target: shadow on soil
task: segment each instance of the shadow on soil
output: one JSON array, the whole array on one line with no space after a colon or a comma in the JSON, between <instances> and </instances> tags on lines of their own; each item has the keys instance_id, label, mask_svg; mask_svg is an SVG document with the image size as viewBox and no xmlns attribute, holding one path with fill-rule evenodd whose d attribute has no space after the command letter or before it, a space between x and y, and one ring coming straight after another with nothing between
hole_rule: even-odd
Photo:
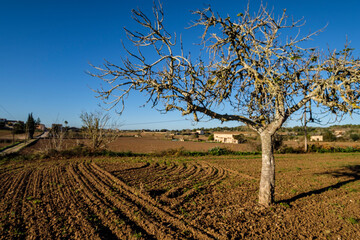
<instances>
[{"instance_id":1,"label":"shadow on soil","mask_svg":"<svg viewBox=\"0 0 360 240\"><path fill-rule=\"evenodd\" d=\"M347 177L352 179L350 179L345 181L339 182L333 185L328 186L323 188L299 194L289 199L280 201L276 203L285 203L291 206L291 203L299 199L316 194L320 194L333 189L337 189L349 183L354 182L360 180L360 165L348 165L350 166L346 166L341 169L337 171L331 172L326 172L321 174L328 175L330 175L336 178L343 177Z\"/></svg>"}]
</instances>

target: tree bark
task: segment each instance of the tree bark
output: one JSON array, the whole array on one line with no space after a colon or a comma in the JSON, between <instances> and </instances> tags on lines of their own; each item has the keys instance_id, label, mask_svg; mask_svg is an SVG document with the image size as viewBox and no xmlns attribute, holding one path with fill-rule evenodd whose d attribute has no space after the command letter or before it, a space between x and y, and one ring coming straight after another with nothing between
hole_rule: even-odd
<instances>
[{"instance_id":1,"label":"tree bark","mask_svg":"<svg viewBox=\"0 0 360 240\"><path fill-rule=\"evenodd\" d=\"M264 132L260 134L261 138L262 148L262 165L260 185L259 194L259 204L266 206L266 207L270 205L274 202L275 180L275 165L273 149L273 144L272 135L268 132Z\"/></svg>"}]
</instances>

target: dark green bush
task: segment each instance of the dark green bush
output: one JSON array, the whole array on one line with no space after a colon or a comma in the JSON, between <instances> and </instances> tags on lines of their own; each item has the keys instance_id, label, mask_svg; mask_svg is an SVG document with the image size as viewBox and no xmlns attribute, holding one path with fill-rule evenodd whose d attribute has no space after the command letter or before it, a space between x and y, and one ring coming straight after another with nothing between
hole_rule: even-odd
<instances>
[{"instance_id":1,"label":"dark green bush","mask_svg":"<svg viewBox=\"0 0 360 240\"><path fill-rule=\"evenodd\" d=\"M234 152L226 148L216 147L213 148L209 149L208 152L211 155L217 155L215 156L223 155L227 155L232 153Z\"/></svg>"},{"instance_id":2,"label":"dark green bush","mask_svg":"<svg viewBox=\"0 0 360 240\"><path fill-rule=\"evenodd\" d=\"M212 133L208 138L209 141L214 141L214 135Z\"/></svg>"},{"instance_id":3,"label":"dark green bush","mask_svg":"<svg viewBox=\"0 0 360 240\"><path fill-rule=\"evenodd\" d=\"M360 135L358 134L350 134L350 138L354 141L356 141L360 139Z\"/></svg>"}]
</instances>

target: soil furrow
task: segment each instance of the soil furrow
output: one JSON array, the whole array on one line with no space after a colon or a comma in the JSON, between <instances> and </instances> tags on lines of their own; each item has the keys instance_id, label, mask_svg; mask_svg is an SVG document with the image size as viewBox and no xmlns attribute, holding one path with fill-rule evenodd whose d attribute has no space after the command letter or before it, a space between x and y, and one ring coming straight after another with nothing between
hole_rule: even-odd
<instances>
[{"instance_id":1,"label":"soil furrow","mask_svg":"<svg viewBox=\"0 0 360 240\"><path fill-rule=\"evenodd\" d=\"M5 194L11 186L12 184L13 186L14 179L14 175L16 174L12 174L8 173L9 174L2 174L0 177L0 187L1 185L0 192L0 198L3 198Z\"/></svg>"},{"instance_id":2,"label":"soil furrow","mask_svg":"<svg viewBox=\"0 0 360 240\"><path fill-rule=\"evenodd\" d=\"M81 195L85 201L89 209L88 208L89 213L88 217L93 224L95 228L100 227L102 232L103 232L107 235L112 235L116 238L121 238L125 237L122 232L117 229L115 224L111 224L111 222L107 216L108 215L114 219L117 219L112 209L105 205L104 205L103 200L89 184L86 178L80 174L78 170L75 170L76 166L72 165L68 171L77 183L79 184L79 188L81 189L83 194ZM111 212L108 214L109 210ZM110 224L110 228L109 227Z\"/></svg>"},{"instance_id":3,"label":"soil furrow","mask_svg":"<svg viewBox=\"0 0 360 240\"><path fill-rule=\"evenodd\" d=\"M114 205L122 210L131 220L135 222L150 234L155 236L158 239L171 239L173 234L176 234L176 232L169 233L170 228L164 226L164 224L160 221L163 219L157 219L155 214L144 211L144 206L138 205L125 196L120 196L122 201L119 201L119 193L116 197L108 193L109 191L114 190L112 181L104 181L104 179L99 177L93 173L93 170L86 165L80 164L79 166L79 170L82 171L89 181L92 181L94 186L103 193L106 198ZM143 219L138 219L140 215ZM167 221L165 224L169 225ZM123 207L126 206L126 208Z\"/></svg>"},{"instance_id":4,"label":"soil furrow","mask_svg":"<svg viewBox=\"0 0 360 240\"><path fill-rule=\"evenodd\" d=\"M56 196L61 195L57 186L59 183L56 177L58 174L59 167L55 166L43 171L43 177L42 192L44 195L44 199L46 199L46 203L44 200L45 207L44 205L44 211L46 211L48 216L49 222L47 225L48 229L53 235L53 239L66 238L70 238L70 234L67 234L67 230L62 223L62 219L67 217L62 213L61 213L56 209L60 209L60 211L67 208L67 204L70 199L61 199L60 202ZM55 201L56 198L56 203Z\"/></svg>"},{"instance_id":5,"label":"soil furrow","mask_svg":"<svg viewBox=\"0 0 360 240\"><path fill-rule=\"evenodd\" d=\"M98 191L89 183L89 179L76 169L74 165L69 168L69 172L76 181L80 184L80 188L84 191L82 196L87 203L89 207L96 215L109 230L114 231L118 239L130 238L135 234L140 234L144 237L151 239L151 236L146 232L139 226L129 218L123 212L119 212L114 206L114 205L104 202L105 199L104 196L99 195ZM119 228L117 223L121 223L125 222L128 227L123 229Z\"/></svg>"},{"instance_id":6,"label":"soil furrow","mask_svg":"<svg viewBox=\"0 0 360 240\"><path fill-rule=\"evenodd\" d=\"M44 210L40 184L42 181L42 170L34 169L29 179L23 198L22 213L26 226L27 231L27 235L34 236L39 236L44 239L52 239L53 237L51 234L44 226L48 226L48 219L47 212Z\"/></svg>"},{"instance_id":7,"label":"soil furrow","mask_svg":"<svg viewBox=\"0 0 360 240\"><path fill-rule=\"evenodd\" d=\"M206 168L207 170L206 171L207 173L203 176L201 180L207 181L210 182L214 181L215 183L222 179L226 177L227 173L223 168L219 168L206 164L207 167Z\"/></svg>"},{"instance_id":8,"label":"soil furrow","mask_svg":"<svg viewBox=\"0 0 360 240\"><path fill-rule=\"evenodd\" d=\"M188 188L190 188L193 184L191 180L196 178L201 174L202 170L197 166L193 164L191 164L188 168L189 164L186 165L188 170L185 175L173 175L172 179L168 181L173 183L176 182L176 186L172 188L163 194L160 198L162 201L170 203L174 199L183 194L183 189ZM179 183L178 178L187 179L185 182L185 180L180 182Z\"/></svg>"},{"instance_id":9,"label":"soil furrow","mask_svg":"<svg viewBox=\"0 0 360 240\"><path fill-rule=\"evenodd\" d=\"M165 193L160 198L162 201L170 204L172 208L178 208L181 204L192 196L196 194L199 190L216 184L220 181L226 176L226 172L222 169L218 169L212 166L206 165L207 166L197 165L197 169L201 169L202 170L196 171L197 175L189 176L188 179L190 178L195 182L188 182L181 184ZM183 191L187 189L187 191Z\"/></svg>"},{"instance_id":10,"label":"soil furrow","mask_svg":"<svg viewBox=\"0 0 360 240\"><path fill-rule=\"evenodd\" d=\"M173 213L164 209L156 202L148 196L144 195L140 193L135 195L134 189L128 186L108 172L105 171L98 166L92 162L91 166L96 172L97 175L102 178L102 179L106 177L114 181L119 188L123 189L124 193L130 197L133 201L137 202L171 223L178 228L184 231L190 231L193 235L194 238L204 239L217 238L221 239L222 237L214 233L208 233L196 227L191 226L190 224L180 219Z\"/></svg>"},{"instance_id":11,"label":"soil furrow","mask_svg":"<svg viewBox=\"0 0 360 240\"><path fill-rule=\"evenodd\" d=\"M23 171L17 174L15 178L15 182L8 190L5 195L1 200L0 208L2 212L2 216L6 216L7 223L2 226L5 239L8 234L9 238L16 238L23 239L25 235L26 230L25 228L25 224L21 210L22 206L23 198L28 180L32 172L31 169L27 171Z\"/></svg>"},{"instance_id":12,"label":"soil furrow","mask_svg":"<svg viewBox=\"0 0 360 240\"><path fill-rule=\"evenodd\" d=\"M63 210L59 213L56 213L57 217L54 227L59 224L61 225L61 233L60 231L61 236L66 238L71 237L78 239L84 239L88 238L95 239L100 239L99 235L95 231L95 229L91 227L91 223L87 220L85 215L84 215L83 211L87 209L87 205L84 205L81 200L78 196L77 191L73 188L76 188L76 183L71 181L67 173L63 167L57 168L51 174L50 178L54 184L50 185L52 189L52 196L50 204L52 209L58 209L58 205L63 206L59 209Z\"/></svg>"},{"instance_id":13,"label":"soil furrow","mask_svg":"<svg viewBox=\"0 0 360 240\"><path fill-rule=\"evenodd\" d=\"M170 174L173 174L178 172L179 171L181 171L181 169L179 170L179 166L176 164L172 163L169 165L165 165L161 166L159 170L165 171Z\"/></svg>"}]
</instances>

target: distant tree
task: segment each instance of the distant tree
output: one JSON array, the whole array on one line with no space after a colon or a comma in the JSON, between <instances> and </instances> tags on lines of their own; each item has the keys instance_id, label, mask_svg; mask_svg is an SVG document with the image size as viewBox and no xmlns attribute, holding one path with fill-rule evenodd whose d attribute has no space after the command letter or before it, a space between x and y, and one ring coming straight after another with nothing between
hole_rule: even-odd
<instances>
[{"instance_id":1,"label":"distant tree","mask_svg":"<svg viewBox=\"0 0 360 240\"><path fill-rule=\"evenodd\" d=\"M323 137L324 141L332 142L337 140L336 136L330 131L329 131L327 128L323 134Z\"/></svg>"},{"instance_id":2,"label":"distant tree","mask_svg":"<svg viewBox=\"0 0 360 240\"><path fill-rule=\"evenodd\" d=\"M350 134L350 138L354 141L356 141L360 139L360 138L359 134L352 133L354 134Z\"/></svg>"},{"instance_id":3,"label":"distant tree","mask_svg":"<svg viewBox=\"0 0 360 240\"><path fill-rule=\"evenodd\" d=\"M32 139L35 131L35 121L31 112L28 116L28 118L26 124L26 131L27 137L28 139Z\"/></svg>"},{"instance_id":4,"label":"distant tree","mask_svg":"<svg viewBox=\"0 0 360 240\"><path fill-rule=\"evenodd\" d=\"M234 139L238 140L239 143L245 143L247 140L244 134L240 134L232 136L234 137Z\"/></svg>"},{"instance_id":5,"label":"distant tree","mask_svg":"<svg viewBox=\"0 0 360 240\"><path fill-rule=\"evenodd\" d=\"M341 51L322 52L314 48L305 48L305 42L320 32L319 31L302 36L298 32L304 21L289 21L285 11L277 18L263 6L253 15L249 9L237 15L236 19L229 17L222 17L210 8L193 12L198 17L192 26L204 27L201 45L206 49L194 58L185 54L183 43L165 29L163 9L160 4L153 7L154 19L149 18L141 10L133 10L133 19L145 30L137 29L133 31L125 29L131 43L136 47L136 51L126 48L128 56L124 58L122 64L114 64L106 61L103 67L95 67L92 76L99 78L108 84L97 91L98 97L110 104L110 108L120 105L120 113L124 109L126 97L133 92L147 93L148 101L164 112L178 110L184 115L193 114L195 122L202 116L222 121L236 121L244 123L260 135L262 146L262 164L259 194L259 204L267 206L274 202L275 179L274 135L291 115L304 107L311 101L328 112L336 114L341 118L345 113L352 113L360 108L360 60L352 56L353 49L347 44ZM227 113L223 113L223 109L233 109Z\"/></svg>"},{"instance_id":6,"label":"distant tree","mask_svg":"<svg viewBox=\"0 0 360 240\"><path fill-rule=\"evenodd\" d=\"M91 149L95 151L106 147L106 145L114 139L114 137L113 133L109 133L107 130L110 118L108 114L103 114L100 112L94 112L92 113L85 112L81 113L80 118L83 124L83 128L86 136L91 141L90 145Z\"/></svg>"},{"instance_id":7,"label":"distant tree","mask_svg":"<svg viewBox=\"0 0 360 240\"><path fill-rule=\"evenodd\" d=\"M36 126L41 124L41 121L39 117L38 117L36 121L35 120L35 124Z\"/></svg>"},{"instance_id":8,"label":"distant tree","mask_svg":"<svg viewBox=\"0 0 360 240\"><path fill-rule=\"evenodd\" d=\"M198 139L199 138L199 134L200 133L197 132L193 133L193 137L194 139Z\"/></svg>"},{"instance_id":9,"label":"distant tree","mask_svg":"<svg viewBox=\"0 0 360 240\"><path fill-rule=\"evenodd\" d=\"M20 134L25 133L25 124L22 122L16 122L13 126L12 133L15 134Z\"/></svg>"},{"instance_id":10,"label":"distant tree","mask_svg":"<svg viewBox=\"0 0 360 240\"><path fill-rule=\"evenodd\" d=\"M65 146L64 141L65 138L67 134L67 132L65 128L63 128L62 124L55 123L57 124L52 124L51 129L49 133L49 141L48 141L46 146L45 147L45 151L49 151L53 150L62 151Z\"/></svg>"},{"instance_id":11,"label":"distant tree","mask_svg":"<svg viewBox=\"0 0 360 240\"><path fill-rule=\"evenodd\" d=\"M214 135L212 133L208 138L209 141L214 141Z\"/></svg>"},{"instance_id":12,"label":"distant tree","mask_svg":"<svg viewBox=\"0 0 360 240\"><path fill-rule=\"evenodd\" d=\"M282 135L278 134L274 134L273 137L273 149L275 150L279 150L283 145L284 137Z\"/></svg>"}]
</instances>

